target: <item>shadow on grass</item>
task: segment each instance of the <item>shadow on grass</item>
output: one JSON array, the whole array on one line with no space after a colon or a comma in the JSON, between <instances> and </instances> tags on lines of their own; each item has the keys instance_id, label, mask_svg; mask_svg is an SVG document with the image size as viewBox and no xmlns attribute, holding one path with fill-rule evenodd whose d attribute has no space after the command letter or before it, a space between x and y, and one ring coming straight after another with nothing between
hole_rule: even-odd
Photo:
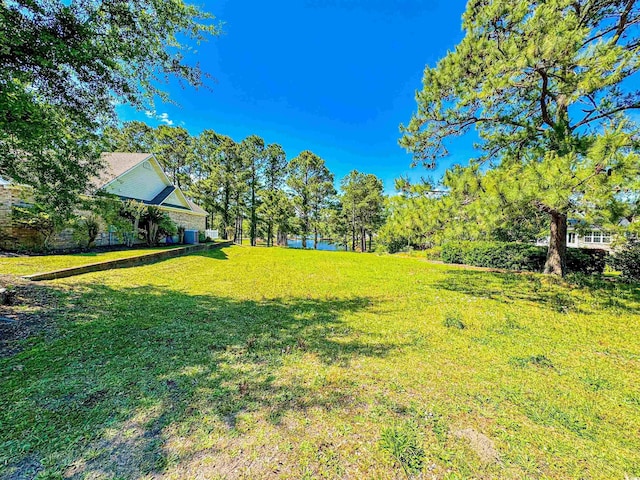
<instances>
[{"instance_id":1,"label":"shadow on grass","mask_svg":"<svg viewBox=\"0 0 640 480\"><path fill-rule=\"evenodd\" d=\"M189 295L165 288L145 287L115 289L94 284L68 297L68 308L59 321L57 337L33 340L29 348L0 364L5 372L4 386L0 386L0 403L6 406L0 414L0 464L9 465L1 479L29 477L38 472L73 478L99 475L121 478L135 478L164 471L168 463L164 433L169 428L186 432L209 424L211 429L221 428L233 432L239 413L260 411L274 425L290 410L345 408L359 401L357 389L347 382L314 387L294 373L296 361L345 366L360 358L384 356L399 346L351 329L343 321L343 315L372 307L370 299L364 297L317 299L293 298L260 301ZM217 250L205 255L225 255Z\"/></svg>"},{"instance_id":2,"label":"shadow on grass","mask_svg":"<svg viewBox=\"0 0 640 480\"><path fill-rule=\"evenodd\" d=\"M591 315L603 309L614 309L636 313L640 307L640 288L636 285L605 279L601 276L571 275L564 279L534 274L453 269L447 271L444 279L434 284L435 287L446 290L507 303L522 301L535 303L548 309L562 313L573 311Z\"/></svg>"}]
</instances>

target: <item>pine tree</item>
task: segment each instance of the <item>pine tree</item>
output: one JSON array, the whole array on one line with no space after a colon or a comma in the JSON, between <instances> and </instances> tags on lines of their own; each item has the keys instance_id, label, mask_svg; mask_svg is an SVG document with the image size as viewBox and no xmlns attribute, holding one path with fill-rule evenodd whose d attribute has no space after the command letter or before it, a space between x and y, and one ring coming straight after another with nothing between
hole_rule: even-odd
<instances>
[{"instance_id":1,"label":"pine tree","mask_svg":"<svg viewBox=\"0 0 640 480\"><path fill-rule=\"evenodd\" d=\"M407 126L400 126L404 134L400 143L413 153L416 161L433 167L435 160L446 155L449 139L466 133L475 126L483 155L475 162L496 170L487 189L482 182L483 198L494 200L485 204L487 210L512 199L516 204L533 206L550 218L550 244L545 269L546 273L561 274L565 273L567 217L593 208L603 198L618 201L638 174L637 128L624 113L640 107L640 92L629 91L627 79L640 70L640 39L636 25L640 20L640 9L634 0L555 0L547 1L471 0L462 20L466 35L460 44L433 68L425 68L422 89L416 96L418 109Z\"/></svg>"}]
</instances>

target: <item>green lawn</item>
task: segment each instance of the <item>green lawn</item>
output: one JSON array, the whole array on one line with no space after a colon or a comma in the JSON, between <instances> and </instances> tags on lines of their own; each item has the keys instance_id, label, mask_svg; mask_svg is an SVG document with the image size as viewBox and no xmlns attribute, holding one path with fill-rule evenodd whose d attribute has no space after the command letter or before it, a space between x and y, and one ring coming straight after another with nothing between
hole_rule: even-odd
<instances>
[{"instance_id":1,"label":"green lawn","mask_svg":"<svg viewBox=\"0 0 640 480\"><path fill-rule=\"evenodd\" d=\"M146 254L165 249L176 248L176 245L168 247L144 248L129 249L118 251L114 251L99 253L93 252L89 253L69 254L42 256L6 257L0 257L0 274L27 275L46 272L104 261L131 257Z\"/></svg>"},{"instance_id":2,"label":"green lawn","mask_svg":"<svg viewBox=\"0 0 640 480\"><path fill-rule=\"evenodd\" d=\"M414 258L238 246L169 260L147 266L89 274L48 283L62 292L56 329L25 341L22 352L0 360L0 463L6 476L39 471L42 478L406 478L423 474L425 478L622 478L640 476L640 291L620 283L593 280L569 283L536 275L501 274L433 264Z\"/></svg>"}]
</instances>

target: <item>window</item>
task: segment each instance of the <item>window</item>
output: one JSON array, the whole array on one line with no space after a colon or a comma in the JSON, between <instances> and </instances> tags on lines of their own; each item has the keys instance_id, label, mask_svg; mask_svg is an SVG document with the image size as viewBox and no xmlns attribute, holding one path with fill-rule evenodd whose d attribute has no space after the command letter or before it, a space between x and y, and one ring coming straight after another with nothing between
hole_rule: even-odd
<instances>
[{"instance_id":1,"label":"window","mask_svg":"<svg viewBox=\"0 0 640 480\"><path fill-rule=\"evenodd\" d=\"M601 243L601 232L599 231L593 231L592 233L593 239L593 243Z\"/></svg>"},{"instance_id":2,"label":"window","mask_svg":"<svg viewBox=\"0 0 640 480\"><path fill-rule=\"evenodd\" d=\"M576 233L571 232L573 233L568 233L568 238L567 242L570 244L575 244L576 242Z\"/></svg>"},{"instance_id":3,"label":"window","mask_svg":"<svg viewBox=\"0 0 640 480\"><path fill-rule=\"evenodd\" d=\"M583 238L584 242L587 243L591 243L592 241L592 232L590 231L588 232L586 232Z\"/></svg>"},{"instance_id":4,"label":"window","mask_svg":"<svg viewBox=\"0 0 640 480\"><path fill-rule=\"evenodd\" d=\"M607 244L611 242L611 234L608 232L602 232L602 243L607 243Z\"/></svg>"}]
</instances>

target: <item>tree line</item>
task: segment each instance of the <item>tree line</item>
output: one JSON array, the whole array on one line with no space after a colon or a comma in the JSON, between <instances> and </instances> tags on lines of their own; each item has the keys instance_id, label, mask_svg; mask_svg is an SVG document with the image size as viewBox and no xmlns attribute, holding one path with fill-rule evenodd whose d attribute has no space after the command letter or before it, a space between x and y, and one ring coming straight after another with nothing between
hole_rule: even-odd
<instances>
[{"instance_id":1,"label":"tree line","mask_svg":"<svg viewBox=\"0 0 640 480\"><path fill-rule=\"evenodd\" d=\"M153 128L142 122L133 121L105 130L103 140L105 150L154 153L163 169L173 183L182 189L209 213L208 226L218 229L222 238L240 242L247 236L252 247L262 238L267 246L286 245L289 234L301 235L302 247L307 249L309 240L316 249L321 238L328 238L347 249L369 251L373 248L373 237L384 221L385 196L382 181L374 175L353 171L340 182L339 191L334 186L334 176L322 158L307 149L289 160L281 145L267 143L257 135L251 135L239 142L227 136L208 129L193 137L185 128L163 125Z\"/></svg>"}]
</instances>

